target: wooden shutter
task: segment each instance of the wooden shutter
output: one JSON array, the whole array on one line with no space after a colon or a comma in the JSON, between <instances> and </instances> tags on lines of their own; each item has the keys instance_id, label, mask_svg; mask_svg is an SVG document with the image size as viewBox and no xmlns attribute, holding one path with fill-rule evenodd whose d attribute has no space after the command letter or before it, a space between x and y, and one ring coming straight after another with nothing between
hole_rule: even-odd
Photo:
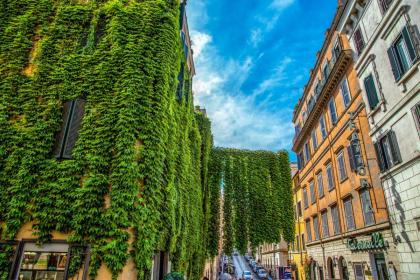
<instances>
[{"instance_id":1,"label":"wooden shutter","mask_svg":"<svg viewBox=\"0 0 420 280\"><path fill-rule=\"evenodd\" d=\"M364 79L364 84L368 99L370 109L374 109L377 105L379 102L378 96L372 75L370 74L369 76Z\"/></svg>"},{"instance_id":2,"label":"wooden shutter","mask_svg":"<svg viewBox=\"0 0 420 280\"><path fill-rule=\"evenodd\" d=\"M386 169L386 167L384 159L382 152L382 150L380 146L380 142L379 141L376 143L374 143L374 146L376 154L378 164L381 172L385 171Z\"/></svg>"},{"instance_id":3,"label":"wooden shutter","mask_svg":"<svg viewBox=\"0 0 420 280\"><path fill-rule=\"evenodd\" d=\"M85 101L84 99L78 98L72 102L72 107L70 115L71 115L68 125L63 152L62 153L62 158L67 159L72 159L72 151L74 147L77 140L84 113Z\"/></svg>"},{"instance_id":4,"label":"wooden shutter","mask_svg":"<svg viewBox=\"0 0 420 280\"><path fill-rule=\"evenodd\" d=\"M349 158L350 166L352 171L356 171L357 170L357 166L354 155L353 151L351 146L348 146L347 149Z\"/></svg>"},{"instance_id":5,"label":"wooden shutter","mask_svg":"<svg viewBox=\"0 0 420 280\"><path fill-rule=\"evenodd\" d=\"M411 60L413 63L417 58L417 53L415 47L411 38L411 35L409 30L407 26L405 26L402 31L402 35L407 47L408 52Z\"/></svg>"},{"instance_id":6,"label":"wooden shutter","mask_svg":"<svg viewBox=\"0 0 420 280\"><path fill-rule=\"evenodd\" d=\"M359 55L361 53L364 47L364 43L362 34L360 28L358 28L354 33L354 41Z\"/></svg>"},{"instance_id":7,"label":"wooden shutter","mask_svg":"<svg viewBox=\"0 0 420 280\"><path fill-rule=\"evenodd\" d=\"M60 130L56 135L56 139L55 144L53 150L53 155L58 159L62 158L62 154L64 142L66 131L69 122L72 104L72 101L68 101L63 104L62 120L62 124L61 125Z\"/></svg>"},{"instance_id":8,"label":"wooden shutter","mask_svg":"<svg viewBox=\"0 0 420 280\"><path fill-rule=\"evenodd\" d=\"M390 130L388 134L390 145L392 155L393 159L393 163L396 164L401 163L401 157L399 148L396 136L394 131Z\"/></svg>"},{"instance_id":9,"label":"wooden shutter","mask_svg":"<svg viewBox=\"0 0 420 280\"><path fill-rule=\"evenodd\" d=\"M394 77L397 82L401 77L401 71L396 59L395 50L393 46L391 46L387 51L391 66Z\"/></svg>"}]
</instances>

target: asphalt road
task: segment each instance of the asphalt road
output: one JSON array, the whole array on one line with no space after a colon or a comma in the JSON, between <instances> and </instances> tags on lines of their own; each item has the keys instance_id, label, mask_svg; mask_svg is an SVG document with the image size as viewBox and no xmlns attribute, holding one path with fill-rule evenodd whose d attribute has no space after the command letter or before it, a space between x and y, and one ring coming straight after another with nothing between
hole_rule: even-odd
<instances>
[{"instance_id":1,"label":"asphalt road","mask_svg":"<svg viewBox=\"0 0 420 280\"><path fill-rule=\"evenodd\" d=\"M246 261L243 256L237 256L233 255L232 257L234 265L235 265L237 279L238 279L243 276L242 275L243 271L250 271L253 275L253 279L255 280L259 280L258 276L254 273L253 272L251 268Z\"/></svg>"}]
</instances>

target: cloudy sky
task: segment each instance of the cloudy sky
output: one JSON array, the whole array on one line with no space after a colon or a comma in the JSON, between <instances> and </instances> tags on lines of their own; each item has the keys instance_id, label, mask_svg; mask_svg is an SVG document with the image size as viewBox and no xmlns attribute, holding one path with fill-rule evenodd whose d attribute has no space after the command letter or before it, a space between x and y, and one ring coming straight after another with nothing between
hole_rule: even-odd
<instances>
[{"instance_id":1,"label":"cloudy sky","mask_svg":"<svg viewBox=\"0 0 420 280\"><path fill-rule=\"evenodd\" d=\"M190 31L192 38L197 75L194 80L195 103L206 108L211 119L216 146L256 149L278 150L284 148L290 150L293 136L292 114L293 108L301 94L303 87L308 80L309 72L315 61L316 53L321 47L325 32L330 25L338 0L189 0L187 7Z\"/></svg>"}]
</instances>

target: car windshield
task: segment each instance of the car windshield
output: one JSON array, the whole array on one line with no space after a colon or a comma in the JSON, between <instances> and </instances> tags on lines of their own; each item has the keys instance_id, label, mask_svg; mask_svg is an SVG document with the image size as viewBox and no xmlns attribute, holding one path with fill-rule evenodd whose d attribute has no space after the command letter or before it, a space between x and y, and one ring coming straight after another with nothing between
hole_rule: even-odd
<instances>
[{"instance_id":1,"label":"car windshield","mask_svg":"<svg viewBox=\"0 0 420 280\"><path fill-rule=\"evenodd\" d=\"M248 271L246 271L245 270L244 275L250 275L252 274Z\"/></svg>"}]
</instances>

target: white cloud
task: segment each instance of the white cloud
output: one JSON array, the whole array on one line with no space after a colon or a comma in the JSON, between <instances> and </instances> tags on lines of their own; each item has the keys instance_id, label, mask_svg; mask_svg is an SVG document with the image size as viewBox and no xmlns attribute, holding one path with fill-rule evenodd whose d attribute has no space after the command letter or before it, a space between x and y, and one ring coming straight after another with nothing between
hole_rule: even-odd
<instances>
[{"instance_id":1,"label":"white cloud","mask_svg":"<svg viewBox=\"0 0 420 280\"><path fill-rule=\"evenodd\" d=\"M205 47L208 44L212 41L212 37L208 34L201 32L196 31L192 31L191 33L192 43L192 48L194 52L194 57L197 58L199 57L202 51Z\"/></svg>"},{"instance_id":2,"label":"white cloud","mask_svg":"<svg viewBox=\"0 0 420 280\"><path fill-rule=\"evenodd\" d=\"M294 0L273 0L271 3L270 7L281 10L286 8L293 4L296 1Z\"/></svg>"},{"instance_id":3,"label":"white cloud","mask_svg":"<svg viewBox=\"0 0 420 280\"><path fill-rule=\"evenodd\" d=\"M260 42L261 42L262 38L262 30L259 28L252 30L251 33L250 42L253 47L257 47Z\"/></svg>"}]
</instances>

